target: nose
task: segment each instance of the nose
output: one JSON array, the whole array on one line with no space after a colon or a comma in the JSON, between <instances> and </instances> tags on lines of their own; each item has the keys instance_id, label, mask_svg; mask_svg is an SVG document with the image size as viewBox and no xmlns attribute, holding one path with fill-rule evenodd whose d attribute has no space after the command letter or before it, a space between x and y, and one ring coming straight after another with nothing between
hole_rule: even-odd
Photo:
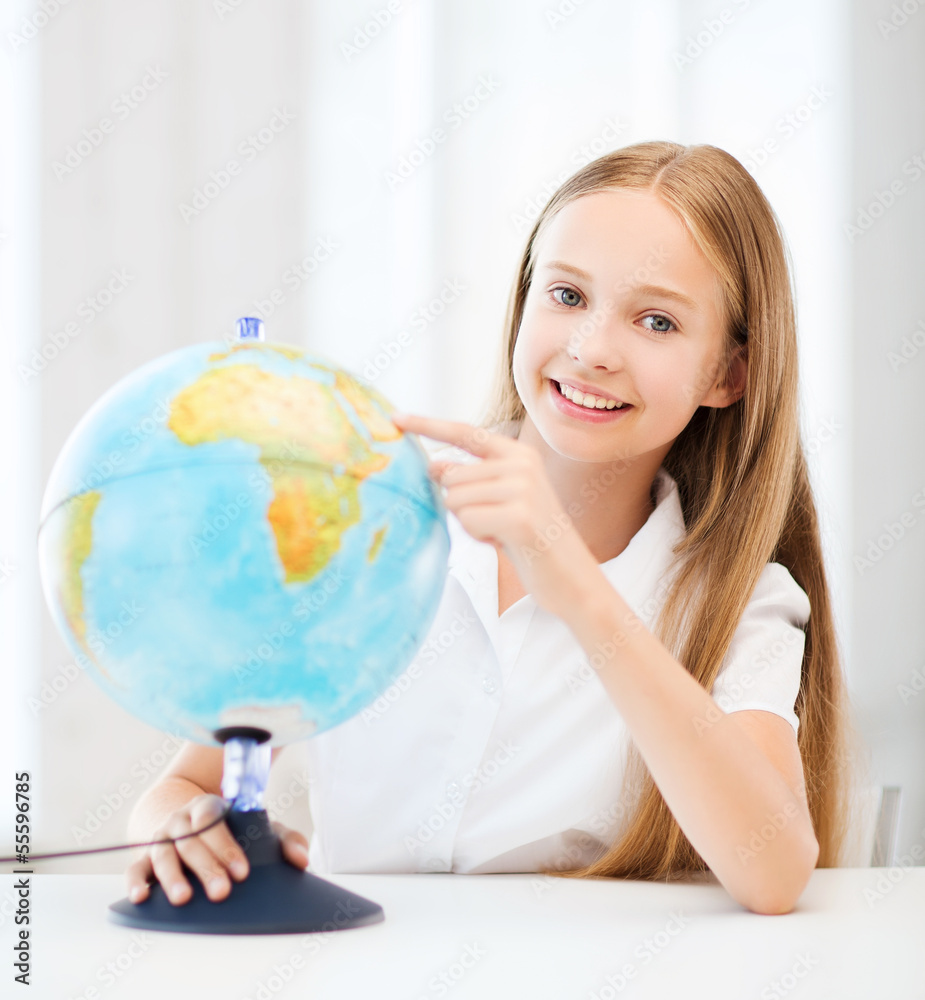
<instances>
[{"instance_id":1,"label":"nose","mask_svg":"<svg viewBox=\"0 0 925 1000\"><path fill-rule=\"evenodd\" d=\"M612 306L606 303L589 314L573 327L568 340L568 353L572 360L589 369L601 368L609 370L619 370L624 367L623 347Z\"/></svg>"}]
</instances>

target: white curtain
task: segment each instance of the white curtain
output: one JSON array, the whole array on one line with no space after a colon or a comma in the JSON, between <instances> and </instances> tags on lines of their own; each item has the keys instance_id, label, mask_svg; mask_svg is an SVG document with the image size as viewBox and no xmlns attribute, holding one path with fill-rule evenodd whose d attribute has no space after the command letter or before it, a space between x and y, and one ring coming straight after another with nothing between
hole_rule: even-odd
<instances>
[{"instance_id":1,"label":"white curtain","mask_svg":"<svg viewBox=\"0 0 925 1000\"><path fill-rule=\"evenodd\" d=\"M44 845L72 846L101 802L127 781L126 803L84 845L116 842L130 808L151 777L141 763L162 750L164 736L125 714L81 674L36 718L22 711L24 695L59 675L70 659L41 602L34 564L37 507L50 467L73 425L100 394L143 362L178 346L230 334L236 316L261 313L270 339L301 343L364 375L401 408L461 420L476 420L496 361L508 292L530 223L558 184L589 159L628 143L656 137L722 146L749 166L782 221L793 257L801 341L803 426L820 507L839 632L854 686L883 704L869 731L888 731L899 706L893 692L925 645L918 618L909 613L884 637L865 609L873 578L864 576L862 601L852 557L906 497L892 502L858 461L876 457L877 412L862 392L868 371L854 370L854 354L877 365L875 316L890 307L867 285L852 291L852 271L877 236L849 243L844 225L925 141L902 123L922 120L921 28L913 18L894 36L877 29L890 4L665 0L392 0L121 3L103 0L67 4L38 27L35 5L17 0L0 14L3 134L0 222L0 301L6 362L0 375L0 462L10 487L0 495L0 557L18 568L0 587L5 684L0 731L6 770L35 761ZM921 717L908 711L882 758L882 778L905 785L925 823L925 795L906 755ZM877 579L876 593L922 593L911 541ZM71 322L79 331L37 378L17 382L16 369ZM103 308L86 310L114 269L132 275L123 292ZM891 124L877 148L855 134L856 122L876 120L880 101ZM915 328L916 277L909 269L903 283L903 329ZM914 398L911 370L877 384L886 397ZM121 870L122 856L103 855L59 870ZM868 659L879 641L892 673L878 676ZM879 226L885 232L920 203L921 191ZM853 81L868 63L884 70L860 92ZM900 259L914 259L916 237L909 232ZM892 67L906 74L898 90ZM853 660L858 640L866 661Z\"/></svg>"},{"instance_id":2,"label":"white curtain","mask_svg":"<svg viewBox=\"0 0 925 1000\"><path fill-rule=\"evenodd\" d=\"M0 194L0 349L4 353L0 369L0 624L0 761L8 792L0 805L0 854L13 844L14 772L29 771L37 780L40 763L38 732L26 707L26 700L39 684L39 593L35 555L39 482L39 431L42 396L39 388L19 372L17 363L37 346L39 327L39 137L40 49L34 45L18 49L9 44L0 47ZM27 2L9 3L9 11L21 17L31 10ZM46 815L40 810L33 819L40 824Z\"/></svg>"},{"instance_id":3,"label":"white curtain","mask_svg":"<svg viewBox=\"0 0 925 1000\"><path fill-rule=\"evenodd\" d=\"M793 257L800 323L804 433L824 522L825 541L837 615L850 664L850 551L851 354L843 348L848 322L849 248L841 228L849 183L848 10L835 2L729 3L720 14L709 0L600 3L477 0L470 2L404 4L379 20L364 3L316 4L304 25L309 81L307 229L339 234L341 249L305 293L306 332L406 409L462 420L475 420L497 357L506 299L531 222L557 185L590 159L631 142L662 138L719 145L746 163L782 221Z\"/></svg>"}]
</instances>

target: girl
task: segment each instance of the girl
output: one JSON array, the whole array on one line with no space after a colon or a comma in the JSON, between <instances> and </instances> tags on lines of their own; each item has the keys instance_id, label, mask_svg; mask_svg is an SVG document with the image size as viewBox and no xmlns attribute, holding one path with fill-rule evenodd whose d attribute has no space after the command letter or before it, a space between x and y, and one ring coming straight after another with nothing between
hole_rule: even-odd
<instances>
[{"instance_id":1,"label":"girl","mask_svg":"<svg viewBox=\"0 0 925 1000\"><path fill-rule=\"evenodd\" d=\"M784 246L775 215L753 179L734 157L713 146L648 141L607 154L578 171L551 198L531 232L510 299L502 361L486 418L478 426L394 412L395 425L443 444L429 465L450 513L451 573L431 635L446 634L453 609L473 609L455 644L373 725L357 717L307 742L312 774L313 859L336 871L538 871L565 876L662 879L712 873L738 902L759 914L791 911L816 866L837 866L847 831L849 717L822 558L818 523L799 434L795 318ZM154 839L188 833L218 816L221 750L190 745L134 809L130 831ZM190 897L180 858L202 879L211 898L221 899L248 870L243 855L222 823L200 836L148 850L127 871L131 897L143 900L152 875L163 882L175 904ZM305 837L280 826L285 857L303 868L307 860ZM485 668L483 705L471 701L475 666ZM454 779L468 760L483 764L467 775L468 796ZM489 755L488 734L506 746L507 761Z\"/></svg>"}]
</instances>

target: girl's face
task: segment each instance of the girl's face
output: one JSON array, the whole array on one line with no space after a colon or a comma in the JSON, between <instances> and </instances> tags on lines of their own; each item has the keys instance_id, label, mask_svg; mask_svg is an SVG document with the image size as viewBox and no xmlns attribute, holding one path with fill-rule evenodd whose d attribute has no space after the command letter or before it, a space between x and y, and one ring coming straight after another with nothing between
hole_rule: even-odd
<instances>
[{"instance_id":1,"label":"girl's face","mask_svg":"<svg viewBox=\"0 0 925 1000\"><path fill-rule=\"evenodd\" d=\"M613 189L580 197L559 211L538 243L535 267L513 353L513 380L527 412L521 438L545 444L564 457L597 464L649 455L653 473L699 405L726 406L744 390L744 359L732 365L732 383L725 388L720 367L724 338L718 277L681 222L660 198L648 191ZM592 395L593 410L562 396L559 383ZM600 399L626 404L621 408L600 408Z\"/></svg>"}]
</instances>

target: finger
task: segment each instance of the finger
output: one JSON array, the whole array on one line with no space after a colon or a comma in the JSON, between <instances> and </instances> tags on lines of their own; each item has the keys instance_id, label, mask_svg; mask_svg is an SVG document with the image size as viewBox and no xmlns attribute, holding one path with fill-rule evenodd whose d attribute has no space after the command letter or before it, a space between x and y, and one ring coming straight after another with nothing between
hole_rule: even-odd
<instances>
[{"instance_id":1,"label":"finger","mask_svg":"<svg viewBox=\"0 0 925 1000\"><path fill-rule=\"evenodd\" d=\"M274 821L273 826L280 838L283 855L285 859L299 869L306 869L308 862L308 848L307 839L299 832L285 827L280 823Z\"/></svg>"},{"instance_id":2,"label":"finger","mask_svg":"<svg viewBox=\"0 0 925 1000\"><path fill-rule=\"evenodd\" d=\"M222 813L226 805L225 800L217 796L209 796L196 801L190 811L191 828L195 830L204 829L198 838L218 860L224 869L227 869L236 881L243 881L249 873L249 865L245 851L231 833L225 822L209 826Z\"/></svg>"},{"instance_id":3,"label":"finger","mask_svg":"<svg viewBox=\"0 0 925 1000\"><path fill-rule=\"evenodd\" d=\"M192 896L192 890L182 871L180 860L174 844L157 844L151 848L151 861L154 875L163 888L170 902L174 905L182 905ZM161 828L153 835L152 840L161 840L174 835L166 828Z\"/></svg>"},{"instance_id":4,"label":"finger","mask_svg":"<svg viewBox=\"0 0 925 1000\"><path fill-rule=\"evenodd\" d=\"M479 457L496 457L507 453L510 445L514 443L511 439L503 435L490 432L486 429L462 422L451 421L409 414L392 413L392 420L403 429L437 440L456 445L466 451Z\"/></svg>"},{"instance_id":5,"label":"finger","mask_svg":"<svg viewBox=\"0 0 925 1000\"><path fill-rule=\"evenodd\" d=\"M478 541L485 542L493 545L498 552L504 551L505 547L504 537L506 533L505 529L510 527L510 518L506 516L502 505L490 503L474 503L465 505L458 511L457 516L466 532ZM505 523L499 524L499 520ZM499 538L499 526L501 530Z\"/></svg>"},{"instance_id":6,"label":"finger","mask_svg":"<svg viewBox=\"0 0 925 1000\"><path fill-rule=\"evenodd\" d=\"M461 508L474 504L497 504L523 496L523 489L519 484L508 479L498 479L485 482L454 483L446 487L444 502L447 508L455 512Z\"/></svg>"},{"instance_id":7,"label":"finger","mask_svg":"<svg viewBox=\"0 0 925 1000\"><path fill-rule=\"evenodd\" d=\"M149 896L149 881L153 876L153 869L150 856L146 854L143 858L138 859L127 868L125 874L128 894L131 901L137 904Z\"/></svg>"},{"instance_id":8,"label":"finger","mask_svg":"<svg viewBox=\"0 0 925 1000\"><path fill-rule=\"evenodd\" d=\"M427 464L428 475L443 485L467 481L496 478L509 473L511 469L510 461L498 459L485 459L477 463L457 463L446 460L433 459Z\"/></svg>"},{"instance_id":9,"label":"finger","mask_svg":"<svg viewBox=\"0 0 925 1000\"><path fill-rule=\"evenodd\" d=\"M175 844L158 845L152 852L154 867L159 879L166 888L172 902L183 903L192 895L192 889L182 871L180 860L198 877L208 897L214 901L224 898L230 890L230 881L220 861L202 841L199 836L186 837L193 830L189 814L179 813L171 818L167 827L167 836L176 839Z\"/></svg>"},{"instance_id":10,"label":"finger","mask_svg":"<svg viewBox=\"0 0 925 1000\"><path fill-rule=\"evenodd\" d=\"M231 881L228 873L221 861L202 841L200 837L191 837L179 841L176 845L177 852L185 865L195 874L201 883L209 899L217 901L226 897L231 889Z\"/></svg>"}]
</instances>

